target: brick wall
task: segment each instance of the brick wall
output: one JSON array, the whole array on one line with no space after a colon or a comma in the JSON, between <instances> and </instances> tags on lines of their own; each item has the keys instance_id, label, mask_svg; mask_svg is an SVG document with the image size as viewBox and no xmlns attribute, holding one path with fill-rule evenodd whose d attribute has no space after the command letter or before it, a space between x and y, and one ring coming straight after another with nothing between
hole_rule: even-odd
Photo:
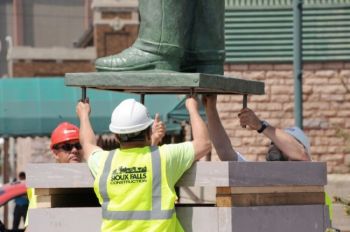
<instances>
[{"instance_id":1,"label":"brick wall","mask_svg":"<svg viewBox=\"0 0 350 232\"><path fill-rule=\"evenodd\" d=\"M52 76L63 76L67 73L78 72L91 72L95 70L94 64L90 61L73 61L65 60L61 62L57 62L54 60L49 60L45 61L45 60L36 61L17 61L13 63L13 77L30 77L47 76L45 77Z\"/></svg>"},{"instance_id":2,"label":"brick wall","mask_svg":"<svg viewBox=\"0 0 350 232\"><path fill-rule=\"evenodd\" d=\"M95 43L97 57L101 57L115 54L119 53L133 44L138 34L138 24L132 23L133 17L133 11L109 12L101 12L101 19L108 19L111 21L105 21L105 24L98 24L94 26L94 45ZM117 20L118 24L123 25L117 29L113 28L113 20Z\"/></svg>"},{"instance_id":3,"label":"brick wall","mask_svg":"<svg viewBox=\"0 0 350 232\"><path fill-rule=\"evenodd\" d=\"M303 104L304 130L311 140L313 161L326 161L329 173L350 173L350 62L329 62L327 63L310 63L304 64L303 88ZM293 66L289 64L226 64L225 69L225 75L254 80L264 81L266 95L248 97L248 107L254 110L260 118L266 120L272 125L279 127L294 126L294 107ZM242 106L242 96L235 96L223 95L218 98L218 108L221 119L234 147L252 161L259 161L264 160L269 140L262 135L248 129L241 128L237 115Z\"/></svg>"},{"instance_id":4,"label":"brick wall","mask_svg":"<svg viewBox=\"0 0 350 232\"><path fill-rule=\"evenodd\" d=\"M120 30L114 30L111 26L107 25L97 25L94 30L94 42L96 45L97 57L101 57L109 55L116 54L122 51L126 48L132 45L136 38L138 33L138 26L134 25L128 25L124 27Z\"/></svg>"}]
</instances>

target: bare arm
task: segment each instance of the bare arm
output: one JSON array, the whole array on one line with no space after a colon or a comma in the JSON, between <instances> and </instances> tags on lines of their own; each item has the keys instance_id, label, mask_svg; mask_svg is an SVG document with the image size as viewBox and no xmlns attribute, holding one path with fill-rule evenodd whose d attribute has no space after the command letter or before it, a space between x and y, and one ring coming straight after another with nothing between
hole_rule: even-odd
<instances>
[{"instance_id":1,"label":"bare arm","mask_svg":"<svg viewBox=\"0 0 350 232\"><path fill-rule=\"evenodd\" d=\"M281 150L288 160L301 161L310 161L310 158L305 149L303 145L299 142L292 136L285 132L284 130L270 126L269 126L262 132L266 136Z\"/></svg>"},{"instance_id":2,"label":"bare arm","mask_svg":"<svg viewBox=\"0 0 350 232\"><path fill-rule=\"evenodd\" d=\"M80 121L80 130L79 137L83 150L83 156L85 160L89 160L88 159L94 150L101 149L101 148L96 145L97 143L95 135L90 122L89 115L91 110L88 102L79 102L76 107L76 111L79 119Z\"/></svg>"},{"instance_id":3,"label":"bare arm","mask_svg":"<svg viewBox=\"0 0 350 232\"><path fill-rule=\"evenodd\" d=\"M207 127L205 123L201 117L198 108L199 108L198 104L198 100L192 97L190 97L186 99L186 107L189 113L190 117L190 122L192 127L193 139L192 143L193 143L195 154L195 159L198 160L205 156L206 155L211 151L211 144Z\"/></svg>"},{"instance_id":4,"label":"bare arm","mask_svg":"<svg viewBox=\"0 0 350 232\"><path fill-rule=\"evenodd\" d=\"M277 146L279 150L281 150L288 160L295 160L306 161L311 160L307 153L303 145L299 142L292 136L287 133L283 130L272 126L268 126L262 133L267 137ZM239 114L240 122L242 126L246 125L252 130L259 130L261 127L261 121L251 109L247 108L241 110Z\"/></svg>"},{"instance_id":5,"label":"bare arm","mask_svg":"<svg viewBox=\"0 0 350 232\"><path fill-rule=\"evenodd\" d=\"M216 106L217 99L216 95L212 95L208 96L203 96L203 103L205 106L206 113L208 120L208 126L210 138L216 150L220 160L225 161L237 161L237 153L233 148L230 140L221 122Z\"/></svg>"}]
</instances>

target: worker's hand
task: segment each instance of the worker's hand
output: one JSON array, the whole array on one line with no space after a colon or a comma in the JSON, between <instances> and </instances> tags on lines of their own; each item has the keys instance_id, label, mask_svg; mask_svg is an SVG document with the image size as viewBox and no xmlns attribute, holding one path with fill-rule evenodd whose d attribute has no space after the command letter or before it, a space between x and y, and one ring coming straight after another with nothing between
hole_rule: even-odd
<instances>
[{"instance_id":1,"label":"worker's hand","mask_svg":"<svg viewBox=\"0 0 350 232\"><path fill-rule=\"evenodd\" d=\"M91 112L90 103L89 105L89 100L88 98L83 101L79 101L76 107L76 112L79 119L80 119L85 116L89 116L90 112Z\"/></svg>"},{"instance_id":2,"label":"worker's hand","mask_svg":"<svg viewBox=\"0 0 350 232\"><path fill-rule=\"evenodd\" d=\"M158 112L155 116L154 122L152 126L152 134L151 139L152 137L152 145L158 145L162 140L165 135L166 131L166 129L165 125L161 120L159 115Z\"/></svg>"},{"instance_id":3,"label":"worker's hand","mask_svg":"<svg viewBox=\"0 0 350 232\"><path fill-rule=\"evenodd\" d=\"M195 95L191 95L193 96L187 96L186 103L186 107L189 112L194 110L197 111L199 110L199 101L197 96Z\"/></svg>"},{"instance_id":4,"label":"worker's hand","mask_svg":"<svg viewBox=\"0 0 350 232\"><path fill-rule=\"evenodd\" d=\"M240 120L240 125L243 126L249 126L250 129L255 130L259 130L261 127L261 122L260 120L252 110L248 108L243 108L245 109L242 109L238 115L238 116Z\"/></svg>"}]
</instances>

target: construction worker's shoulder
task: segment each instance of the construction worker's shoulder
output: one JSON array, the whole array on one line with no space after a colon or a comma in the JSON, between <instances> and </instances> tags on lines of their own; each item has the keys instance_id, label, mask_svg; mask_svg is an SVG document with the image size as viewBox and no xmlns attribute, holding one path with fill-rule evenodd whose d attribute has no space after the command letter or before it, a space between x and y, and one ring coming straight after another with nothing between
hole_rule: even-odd
<instances>
[{"instance_id":1,"label":"construction worker's shoulder","mask_svg":"<svg viewBox=\"0 0 350 232\"><path fill-rule=\"evenodd\" d=\"M187 156L188 158L192 157L194 161L194 148L192 142L188 141L186 142L179 143L173 144L165 144L161 146L160 145L160 149L161 153L167 156L173 156L171 155L180 156Z\"/></svg>"},{"instance_id":2,"label":"construction worker's shoulder","mask_svg":"<svg viewBox=\"0 0 350 232\"><path fill-rule=\"evenodd\" d=\"M96 150L92 152L92 153L89 157L87 161L89 168L94 176L96 176L99 169L100 169L101 165L103 165L105 161L106 160L109 153L109 151L107 151L100 149L96 149Z\"/></svg>"},{"instance_id":3,"label":"construction worker's shoulder","mask_svg":"<svg viewBox=\"0 0 350 232\"><path fill-rule=\"evenodd\" d=\"M166 160L168 169L172 169L173 167L181 173L188 169L191 166L195 159L195 155L193 146L192 142L182 142L184 143L162 145L160 148L160 153L165 159Z\"/></svg>"}]
</instances>

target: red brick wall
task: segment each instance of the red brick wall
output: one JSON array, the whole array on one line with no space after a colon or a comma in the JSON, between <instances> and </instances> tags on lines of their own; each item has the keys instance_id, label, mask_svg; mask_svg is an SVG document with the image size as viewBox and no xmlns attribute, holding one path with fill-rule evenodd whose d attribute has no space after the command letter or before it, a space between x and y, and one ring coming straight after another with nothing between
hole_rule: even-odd
<instances>
[{"instance_id":1,"label":"red brick wall","mask_svg":"<svg viewBox=\"0 0 350 232\"><path fill-rule=\"evenodd\" d=\"M51 60L43 61L16 61L13 65L13 77L36 77L40 76L44 77L53 76L63 76L67 73L78 72L91 72L95 70L94 65L91 61L68 61L66 60L62 62L58 62Z\"/></svg>"},{"instance_id":2,"label":"red brick wall","mask_svg":"<svg viewBox=\"0 0 350 232\"><path fill-rule=\"evenodd\" d=\"M138 33L138 25L126 25L120 30L114 30L112 26L108 25L96 25L94 29L94 43L96 47L97 57L101 57L109 55L116 54L122 51L126 48L132 45L137 37ZM120 14L114 15L124 19L128 15L129 14L131 18L131 11L128 14L122 12Z\"/></svg>"},{"instance_id":3,"label":"red brick wall","mask_svg":"<svg viewBox=\"0 0 350 232\"><path fill-rule=\"evenodd\" d=\"M126 48L130 47L136 39L138 31L138 26L132 25L129 26L125 26L122 30L118 31L110 31L105 32L104 37L105 51L104 49L102 57L103 56L111 55L116 54L121 52Z\"/></svg>"},{"instance_id":4,"label":"red brick wall","mask_svg":"<svg viewBox=\"0 0 350 232\"><path fill-rule=\"evenodd\" d=\"M303 104L304 130L311 140L313 161L327 161L328 171L332 173L350 173L350 62L329 62L327 63L308 63L304 65L303 86ZM249 96L248 101L248 107L256 111L257 115L271 124L278 127L286 127L294 125L294 91L293 66L289 64L227 64L225 67L226 75L265 82L265 95L259 96ZM240 128L237 114L242 106L242 96L231 96L225 95L219 97L218 107L221 118L235 148L251 161L264 160L269 140L255 131Z\"/></svg>"}]
</instances>

